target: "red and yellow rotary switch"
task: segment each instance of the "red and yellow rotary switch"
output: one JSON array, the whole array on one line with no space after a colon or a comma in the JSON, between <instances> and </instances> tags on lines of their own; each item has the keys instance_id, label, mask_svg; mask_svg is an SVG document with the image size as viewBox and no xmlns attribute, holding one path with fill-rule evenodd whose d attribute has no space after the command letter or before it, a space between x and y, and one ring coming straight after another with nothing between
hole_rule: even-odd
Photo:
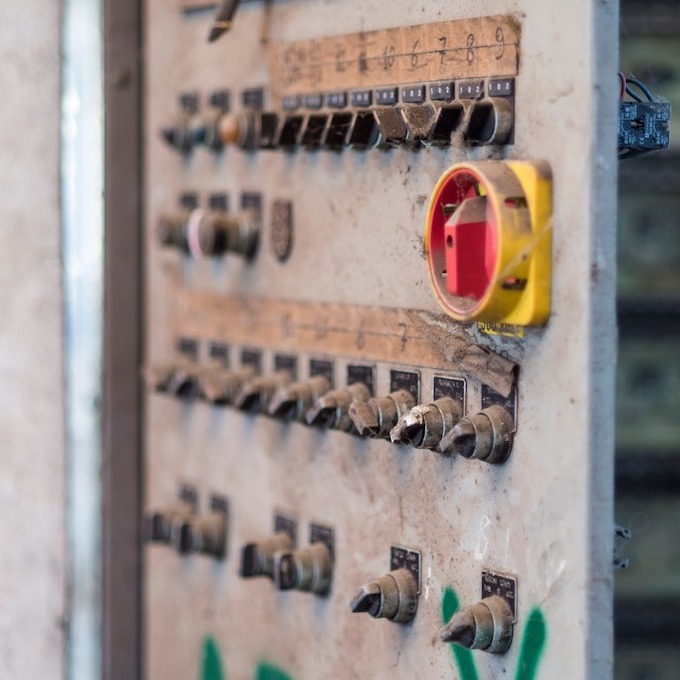
<instances>
[{"instance_id":1,"label":"red and yellow rotary switch","mask_svg":"<svg viewBox=\"0 0 680 680\"><path fill-rule=\"evenodd\" d=\"M542 162L514 161L480 161L457 164L447 170L436 185L428 210L425 239L430 279L439 302L450 316L460 321L474 320L519 325L541 325L546 323L550 313L551 261L551 175L548 165Z\"/></svg>"}]
</instances>

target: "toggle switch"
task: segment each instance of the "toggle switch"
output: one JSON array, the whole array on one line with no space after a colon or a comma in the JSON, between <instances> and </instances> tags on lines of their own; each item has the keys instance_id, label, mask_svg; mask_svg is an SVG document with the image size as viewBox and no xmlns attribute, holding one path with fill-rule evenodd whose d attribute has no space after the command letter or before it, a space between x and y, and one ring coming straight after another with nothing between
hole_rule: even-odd
<instances>
[{"instance_id":1,"label":"toggle switch","mask_svg":"<svg viewBox=\"0 0 680 680\"><path fill-rule=\"evenodd\" d=\"M146 514L143 521L143 537L146 542L152 542L170 544L172 540L172 524L188 520L196 513L197 498L194 489L185 488L180 491L180 497L175 504L165 509L152 511Z\"/></svg>"},{"instance_id":2,"label":"toggle switch","mask_svg":"<svg viewBox=\"0 0 680 680\"><path fill-rule=\"evenodd\" d=\"M382 148L389 148L398 146L405 142L408 135L408 130L405 122L398 109L394 107L378 107L373 110L373 114L380 133L380 142L379 146Z\"/></svg>"},{"instance_id":3,"label":"toggle switch","mask_svg":"<svg viewBox=\"0 0 680 680\"><path fill-rule=\"evenodd\" d=\"M253 367L248 367L235 371L227 370L220 367L216 367L211 370L207 370L201 373L199 380L199 392L201 397L210 403L222 405L231 404L240 390L247 382L255 377L255 371Z\"/></svg>"},{"instance_id":4,"label":"toggle switch","mask_svg":"<svg viewBox=\"0 0 680 680\"><path fill-rule=\"evenodd\" d=\"M300 137L304 122L304 116L297 114L289 114L284 119L279 129L278 138L276 145L287 151L294 151L300 142Z\"/></svg>"},{"instance_id":5,"label":"toggle switch","mask_svg":"<svg viewBox=\"0 0 680 680\"><path fill-rule=\"evenodd\" d=\"M195 514L187 517L178 518L171 524L171 539L176 550L183 555L194 553L204 554L220 559L224 557L226 550L227 526L228 512L226 499L214 497L211 500L211 507L210 512L204 515Z\"/></svg>"},{"instance_id":6,"label":"toggle switch","mask_svg":"<svg viewBox=\"0 0 680 680\"><path fill-rule=\"evenodd\" d=\"M239 392L234 400L234 405L241 410L256 413L266 413L269 402L277 391L286 387L292 382L291 376L288 371L277 371L273 376L258 377L246 382Z\"/></svg>"},{"instance_id":7,"label":"toggle switch","mask_svg":"<svg viewBox=\"0 0 680 680\"><path fill-rule=\"evenodd\" d=\"M341 151L346 148L348 135L354 119L354 114L347 112L338 112L331 115L325 137L324 144L326 148L337 151Z\"/></svg>"},{"instance_id":8,"label":"toggle switch","mask_svg":"<svg viewBox=\"0 0 680 680\"><path fill-rule=\"evenodd\" d=\"M471 416L462 418L442 440L438 448L439 452L446 456L457 454L469 459L478 459L491 464L501 464L507 460L511 452L513 441L514 420L511 414L504 407L495 404Z\"/></svg>"},{"instance_id":9,"label":"toggle switch","mask_svg":"<svg viewBox=\"0 0 680 680\"><path fill-rule=\"evenodd\" d=\"M437 112L436 119L429 136L429 143L436 146L446 146L451 144L453 134L459 130L465 118L465 108L458 102L453 104L447 104L437 107Z\"/></svg>"},{"instance_id":10,"label":"toggle switch","mask_svg":"<svg viewBox=\"0 0 680 680\"><path fill-rule=\"evenodd\" d=\"M202 143L205 131L204 126L197 114L197 102L192 96L187 98L187 102L182 111L170 124L161 129L161 136L167 143L170 147L183 154L188 154L197 145Z\"/></svg>"},{"instance_id":11,"label":"toggle switch","mask_svg":"<svg viewBox=\"0 0 680 680\"><path fill-rule=\"evenodd\" d=\"M217 133L222 146L227 147L234 146L238 146L242 148L248 148L250 143L254 143L255 131L256 126L255 123L256 114L251 112L247 113L237 114L232 112L223 114L217 122Z\"/></svg>"},{"instance_id":12,"label":"toggle switch","mask_svg":"<svg viewBox=\"0 0 680 680\"><path fill-rule=\"evenodd\" d=\"M501 98L488 98L472 104L465 124L464 136L466 140L474 144L507 144L511 138L514 125L514 111L511 100L502 96Z\"/></svg>"},{"instance_id":13,"label":"toggle switch","mask_svg":"<svg viewBox=\"0 0 680 680\"><path fill-rule=\"evenodd\" d=\"M384 397L372 398L365 401L356 401L349 406L349 415L357 430L359 435L375 438L387 438L391 430L397 423L399 418L415 406L415 401L412 395L406 390L397 390Z\"/></svg>"},{"instance_id":14,"label":"toggle switch","mask_svg":"<svg viewBox=\"0 0 680 680\"><path fill-rule=\"evenodd\" d=\"M349 432L354 430L354 424L349 415L349 409L352 403L356 401L366 402L370 397L370 390L364 383L355 383L344 389L331 390L316 400L313 406L306 414L306 420L309 425Z\"/></svg>"},{"instance_id":15,"label":"toggle switch","mask_svg":"<svg viewBox=\"0 0 680 680\"><path fill-rule=\"evenodd\" d=\"M219 152L227 145L235 144L238 139L238 130L233 130L233 125L237 118L228 113L228 99L225 93L223 100L218 104L211 105L202 123L202 132L200 135L202 144L212 151Z\"/></svg>"},{"instance_id":16,"label":"toggle switch","mask_svg":"<svg viewBox=\"0 0 680 680\"><path fill-rule=\"evenodd\" d=\"M329 122L329 115L320 113L318 114L311 114L306 117L301 134L300 141L301 146L310 151L316 150L320 149L325 137L326 130Z\"/></svg>"},{"instance_id":17,"label":"toggle switch","mask_svg":"<svg viewBox=\"0 0 680 680\"><path fill-rule=\"evenodd\" d=\"M189 252L186 229L190 214L190 211L179 211L175 213L162 215L159 220L156 227L156 238L160 245L166 247L173 247L186 253Z\"/></svg>"},{"instance_id":18,"label":"toggle switch","mask_svg":"<svg viewBox=\"0 0 680 680\"><path fill-rule=\"evenodd\" d=\"M196 208L189 215L186 226L186 238L189 252L196 258L217 257L230 253L240 255L248 259L253 257L257 249L261 227L259 213L254 210L245 210L237 215L233 215Z\"/></svg>"},{"instance_id":19,"label":"toggle switch","mask_svg":"<svg viewBox=\"0 0 680 680\"><path fill-rule=\"evenodd\" d=\"M186 360L180 360L170 363L147 366L143 373L145 385L156 392L169 394L182 398L190 399L198 396L198 383L202 368L194 362Z\"/></svg>"},{"instance_id":20,"label":"toggle switch","mask_svg":"<svg viewBox=\"0 0 680 680\"><path fill-rule=\"evenodd\" d=\"M381 136L380 129L372 112L368 111L355 114L351 124L347 139L348 145L355 150L364 150L373 148L377 146L381 143Z\"/></svg>"},{"instance_id":21,"label":"toggle switch","mask_svg":"<svg viewBox=\"0 0 680 680\"><path fill-rule=\"evenodd\" d=\"M366 401L352 403L349 408L349 415L360 436L366 436L376 438L387 438L391 430L397 423L400 417L415 405L415 401L411 393L405 390L397 390L384 397L371 398Z\"/></svg>"},{"instance_id":22,"label":"toggle switch","mask_svg":"<svg viewBox=\"0 0 680 680\"><path fill-rule=\"evenodd\" d=\"M262 149L274 149L277 147L277 143L279 128L279 114L272 112L262 112L260 115L259 147Z\"/></svg>"},{"instance_id":23,"label":"toggle switch","mask_svg":"<svg viewBox=\"0 0 680 680\"><path fill-rule=\"evenodd\" d=\"M280 590L296 590L313 593L319 595L324 595L329 592L332 580L333 562L331 551L326 543L319 541L306 548L295 550L286 550L275 553L274 558L274 580L276 587Z\"/></svg>"},{"instance_id":24,"label":"toggle switch","mask_svg":"<svg viewBox=\"0 0 680 680\"><path fill-rule=\"evenodd\" d=\"M444 437L449 433L462 416L462 411L460 403L449 397L443 397L425 405L416 405L409 411L401 416L394 428L390 431L390 438L393 443L407 444L417 448L436 450Z\"/></svg>"},{"instance_id":25,"label":"toggle switch","mask_svg":"<svg viewBox=\"0 0 680 680\"><path fill-rule=\"evenodd\" d=\"M513 615L509 603L500 596L495 595L484 599L473 605L461 608L440 631L440 637L443 642L450 642L458 644L468 649L477 649L493 653L504 653L509 649L513 636Z\"/></svg>"},{"instance_id":26,"label":"toggle switch","mask_svg":"<svg viewBox=\"0 0 680 680\"><path fill-rule=\"evenodd\" d=\"M318 375L307 380L291 384L277 391L268 407L268 415L288 421L306 422L305 417L307 413L319 398L330 390L330 383L326 377Z\"/></svg>"},{"instance_id":27,"label":"toggle switch","mask_svg":"<svg viewBox=\"0 0 680 680\"><path fill-rule=\"evenodd\" d=\"M241 555L240 576L244 578L267 577L274 578L274 557L277 552L289 552L293 550L294 544L290 534L285 531L280 531L273 536L262 541L249 543L243 547Z\"/></svg>"},{"instance_id":28,"label":"toggle switch","mask_svg":"<svg viewBox=\"0 0 680 680\"><path fill-rule=\"evenodd\" d=\"M351 611L355 613L365 612L374 618L384 618L399 623L410 623L416 615L418 600L418 584L414 575L409 569L399 568L362 586L353 598L350 604Z\"/></svg>"},{"instance_id":29,"label":"toggle switch","mask_svg":"<svg viewBox=\"0 0 680 680\"><path fill-rule=\"evenodd\" d=\"M418 146L422 144L427 144L435 127L439 113L439 108L432 103L428 103L423 105L408 105L404 106L400 109L403 120L408 130L407 144Z\"/></svg>"},{"instance_id":30,"label":"toggle switch","mask_svg":"<svg viewBox=\"0 0 680 680\"><path fill-rule=\"evenodd\" d=\"M213 42L219 39L225 33L231 30L233 23L234 17L239 6L241 0L221 0L218 4L208 36L208 42Z\"/></svg>"}]
</instances>

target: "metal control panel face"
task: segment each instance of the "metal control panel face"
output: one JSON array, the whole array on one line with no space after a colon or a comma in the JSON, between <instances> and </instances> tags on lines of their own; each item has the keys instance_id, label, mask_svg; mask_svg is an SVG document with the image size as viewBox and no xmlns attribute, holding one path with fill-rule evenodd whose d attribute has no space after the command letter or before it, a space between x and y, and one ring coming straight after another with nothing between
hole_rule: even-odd
<instances>
[{"instance_id":1,"label":"metal control panel face","mask_svg":"<svg viewBox=\"0 0 680 680\"><path fill-rule=\"evenodd\" d=\"M604 130L615 121L615 9L597 1L561 7L534 0L470 3L357 0L277 0L219 4L147 0L145 156L146 348L144 635L146 679L261 678L492 678L609 677L612 538L610 480L613 443L614 142Z\"/></svg>"}]
</instances>

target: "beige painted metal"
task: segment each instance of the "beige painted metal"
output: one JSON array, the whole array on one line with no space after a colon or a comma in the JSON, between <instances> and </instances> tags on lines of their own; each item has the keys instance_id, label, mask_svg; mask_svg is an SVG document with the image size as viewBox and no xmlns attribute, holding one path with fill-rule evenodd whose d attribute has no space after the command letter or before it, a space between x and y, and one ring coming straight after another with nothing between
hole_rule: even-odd
<instances>
[{"instance_id":1,"label":"beige painted metal","mask_svg":"<svg viewBox=\"0 0 680 680\"><path fill-rule=\"evenodd\" d=\"M64 678L65 668L66 630L65 441L64 423L60 230L60 145L61 3L50 0L29 0L20 3L6 2L0 6L0 88L6 101L0 109L0 188L0 229L5 245L0 252L0 454L2 469L0 480L0 676L10 678Z\"/></svg>"},{"instance_id":2,"label":"beige painted metal","mask_svg":"<svg viewBox=\"0 0 680 680\"><path fill-rule=\"evenodd\" d=\"M263 16L260 2L244 3L229 34L208 47L211 12L182 13L163 0L148 0L146 157L147 357L152 363L173 357L177 279L198 297L219 294L295 302L439 311L429 285L421 243L428 198L440 174L454 162L490 157L548 160L554 175L553 314L546 328L528 330L523 339L473 335L520 363L519 426L511 461L499 468L333 432L327 433L155 395L148 398L146 425L146 506L159 508L173 504L180 481L195 483L206 508L208 492L224 493L232 501L227 558L222 564L203 557L181 558L166 546L151 546L146 550L145 612L146 676L149 680L199 678L201 644L206 634L216 639L228 678L251 678L259 661L270 661L296 678L460 678L450 648L437 642L443 592L451 586L465 605L479 600L482 568L517 575L519 583L518 621L514 646L503 656L474 652L480 678L514 677L529 611L539 608L547 624L547 642L535 676L604 679L611 675L613 372L615 353L614 282L614 232L617 3L592 0L566 4L529 0L452 3L447 1L315 0L273 1L270 27L272 40L290 41L508 13L521 23L521 55L517 83L515 144L502 150L457 148L334 153L225 152L217 157L200 148L184 161L160 140L157 131L175 115L179 93L196 90L204 97L215 88L239 89L267 84L267 61L260 44ZM158 216L174 208L181 191L228 192L235 206L242 190L264 193L264 243L253 264L228 256L222 264L181 262L179 254L161 252L152 236ZM237 555L244 542L267 537L277 508L299 517L301 542L306 543L310 520L333 525L337 540L334 582L328 599L301 593L276 593L269 581L240 581ZM387 572L391 543L422 550L424 579L416 620L406 628L349 612L348 603L362 582ZM296 225L294 252L285 264L277 263L266 240L275 199L293 200ZM386 370L378 374L378 393L388 392ZM423 369L424 386L433 374Z\"/></svg>"}]
</instances>

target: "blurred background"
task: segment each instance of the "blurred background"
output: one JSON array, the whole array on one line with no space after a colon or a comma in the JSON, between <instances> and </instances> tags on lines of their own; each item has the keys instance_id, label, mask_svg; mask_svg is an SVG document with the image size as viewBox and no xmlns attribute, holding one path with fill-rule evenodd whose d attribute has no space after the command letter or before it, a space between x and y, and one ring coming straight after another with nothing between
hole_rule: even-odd
<instances>
[{"instance_id":1,"label":"blurred background","mask_svg":"<svg viewBox=\"0 0 680 680\"><path fill-rule=\"evenodd\" d=\"M630 558L629 568L617 572L615 597L616 637L616 680L677 680L680 676L680 3L676 1L623 0L621 7L621 70L644 81L653 92L673 102L671 150L621 162L619 180L618 301L620 338L617 395L616 522L632 531L632 539L621 546L621 556Z\"/></svg>"}]
</instances>

